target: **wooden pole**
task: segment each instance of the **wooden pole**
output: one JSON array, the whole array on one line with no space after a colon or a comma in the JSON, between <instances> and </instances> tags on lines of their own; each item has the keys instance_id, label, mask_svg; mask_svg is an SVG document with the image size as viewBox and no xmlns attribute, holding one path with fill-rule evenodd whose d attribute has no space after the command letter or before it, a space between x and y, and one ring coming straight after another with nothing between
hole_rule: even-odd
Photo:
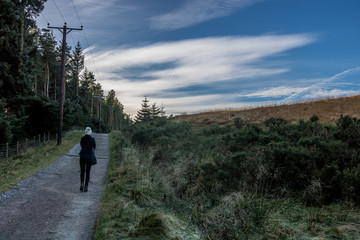
<instances>
[{"instance_id":1,"label":"wooden pole","mask_svg":"<svg viewBox=\"0 0 360 240\"><path fill-rule=\"evenodd\" d=\"M57 140L58 138L57 144L60 145L62 141L62 137L63 119L63 108L65 96L65 79L66 71L65 73L66 57L66 35L72 31L73 30L83 30L83 28L81 25L81 29L77 28L68 28L65 22L63 27L50 27L48 23L48 28L53 29L58 29L63 35L62 48L61 69L61 81L60 86L59 107L59 114L58 131Z\"/></svg>"}]
</instances>

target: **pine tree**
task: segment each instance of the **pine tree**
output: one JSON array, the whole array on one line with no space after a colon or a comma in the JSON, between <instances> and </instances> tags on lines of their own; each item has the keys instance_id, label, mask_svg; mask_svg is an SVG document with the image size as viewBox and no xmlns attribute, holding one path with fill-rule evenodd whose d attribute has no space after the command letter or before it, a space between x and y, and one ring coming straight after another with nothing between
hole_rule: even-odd
<instances>
[{"instance_id":1,"label":"pine tree","mask_svg":"<svg viewBox=\"0 0 360 240\"><path fill-rule=\"evenodd\" d=\"M116 95L114 90L110 90L106 98L106 107L107 109L105 117L107 118L107 123L110 128L110 129L114 129L114 108L118 102L118 101L115 95Z\"/></svg>"},{"instance_id":2,"label":"pine tree","mask_svg":"<svg viewBox=\"0 0 360 240\"><path fill-rule=\"evenodd\" d=\"M85 112L92 116L93 106L94 99L93 98L93 91L95 84L96 80L94 74L85 67L85 69L80 77L79 97L79 101L83 108Z\"/></svg>"},{"instance_id":3,"label":"pine tree","mask_svg":"<svg viewBox=\"0 0 360 240\"><path fill-rule=\"evenodd\" d=\"M41 31L37 28L35 18L42 11L45 0L2 0L0 4L0 124L0 142L14 140L56 129L58 114L58 103L49 99L58 100L57 91L59 87L61 54L61 43L57 46L53 33L46 31ZM110 91L105 102L98 99L94 100L93 96L104 96L104 92L100 83L96 83L95 75L86 68L80 78L79 75L84 67L84 56L79 42L72 53L70 46L66 47L67 60L66 65L66 84L69 92L64 94L67 98L64 104L64 130L76 124L81 125L88 123L95 128L97 119L93 117L100 115L98 105L101 101L104 107L101 111L101 125L109 124L111 129L120 129L125 119L129 119L129 116L123 113L123 107L116 97L114 90ZM105 125L103 129L110 129Z\"/></svg>"},{"instance_id":4,"label":"pine tree","mask_svg":"<svg viewBox=\"0 0 360 240\"><path fill-rule=\"evenodd\" d=\"M0 96L4 98L10 98L14 97L20 93L24 90L19 84L22 59L21 52L21 32L22 34L20 19L19 15L23 15L23 10L21 10L19 6L17 1L0 1L0 37L1 35L0 45Z\"/></svg>"},{"instance_id":5,"label":"pine tree","mask_svg":"<svg viewBox=\"0 0 360 240\"><path fill-rule=\"evenodd\" d=\"M40 36L40 42L42 59L44 66L44 85L43 83L44 89L44 95L48 97L50 97L49 91L50 85L50 67L53 66L53 71L58 71L56 61L56 55L55 48L57 44L53 35L52 32L46 32L46 31L41 35ZM35 82L35 86L37 85Z\"/></svg>"},{"instance_id":6,"label":"pine tree","mask_svg":"<svg viewBox=\"0 0 360 240\"><path fill-rule=\"evenodd\" d=\"M161 104L160 111L160 115L161 117L165 117L165 113L164 108L166 108L162 105L164 104Z\"/></svg>"},{"instance_id":7,"label":"pine tree","mask_svg":"<svg viewBox=\"0 0 360 240\"><path fill-rule=\"evenodd\" d=\"M151 105L150 112L150 117L151 119L155 119L155 118L159 117L159 116L161 112L160 108L156 106L156 103L155 103Z\"/></svg>"},{"instance_id":8,"label":"pine tree","mask_svg":"<svg viewBox=\"0 0 360 240\"><path fill-rule=\"evenodd\" d=\"M150 120L151 118L151 109L149 103L149 99L148 101L146 95L144 101L143 99L142 107L137 113L136 117L135 118L136 122L146 122Z\"/></svg>"},{"instance_id":9,"label":"pine tree","mask_svg":"<svg viewBox=\"0 0 360 240\"><path fill-rule=\"evenodd\" d=\"M37 56L37 49L36 40L37 34L35 18L43 9L45 0L28 0L6 1L2 0L0 3L0 59L0 96L4 98L13 98L19 96L24 96L31 93L32 82L34 79L34 74L32 74L36 68L34 61Z\"/></svg>"},{"instance_id":10,"label":"pine tree","mask_svg":"<svg viewBox=\"0 0 360 240\"><path fill-rule=\"evenodd\" d=\"M68 91L69 95L69 98L74 101L78 101L79 93L79 76L84 67L84 56L82 52L82 48L80 42L78 42L74 50L70 59L71 74L71 78L69 82L69 87Z\"/></svg>"}]
</instances>

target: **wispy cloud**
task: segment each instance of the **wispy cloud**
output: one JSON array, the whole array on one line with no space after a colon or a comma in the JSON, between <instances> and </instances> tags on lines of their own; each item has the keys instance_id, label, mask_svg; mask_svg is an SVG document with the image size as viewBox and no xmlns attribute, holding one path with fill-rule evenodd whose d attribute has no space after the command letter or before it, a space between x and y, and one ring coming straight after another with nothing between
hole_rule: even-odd
<instances>
[{"instance_id":1,"label":"wispy cloud","mask_svg":"<svg viewBox=\"0 0 360 240\"><path fill-rule=\"evenodd\" d=\"M281 87L276 87L264 89L259 91L257 91L247 94L240 95L238 96L245 97L257 97L264 98L275 97L279 97L288 96L302 91L308 88L297 88L286 86L279 86Z\"/></svg>"},{"instance_id":2,"label":"wispy cloud","mask_svg":"<svg viewBox=\"0 0 360 240\"><path fill-rule=\"evenodd\" d=\"M258 2L258 0L198 0L194 1L192 0L188 0L182 7L169 13L164 14L157 16L151 17L151 23L152 27L156 29L173 30L182 28L194 25L212 19L225 16L229 14L235 10L239 8L246 7Z\"/></svg>"},{"instance_id":3,"label":"wispy cloud","mask_svg":"<svg viewBox=\"0 0 360 240\"><path fill-rule=\"evenodd\" d=\"M270 59L278 56L291 49L309 44L317 39L312 35L304 34L296 35L275 35L255 37L227 37L207 38L158 43L140 47L115 49L94 53L96 63L103 80L102 84L105 90L114 89L128 111L134 113L139 107L141 100L144 96L149 96L157 102L162 102L166 105L171 102L184 103L186 98L192 101L186 105L201 107L222 103L227 108L236 96L227 96L214 94L190 97L180 96L173 98L168 96L163 97L170 90L212 83L219 84L223 82L236 81L241 85L242 81L257 78L264 78L289 71L286 66L278 66L268 63ZM170 110L175 113L179 110L174 107ZM207 103L201 102L203 98L207 99Z\"/></svg>"},{"instance_id":4,"label":"wispy cloud","mask_svg":"<svg viewBox=\"0 0 360 240\"><path fill-rule=\"evenodd\" d=\"M133 11L139 8L134 5L132 5L128 3L119 4L119 1L113 0L100 1L98 0L73 0L75 5L77 6L82 16L95 18L99 18L99 16L103 17L106 16L104 13L108 14L113 13L116 11L116 14L120 14L122 12Z\"/></svg>"},{"instance_id":5,"label":"wispy cloud","mask_svg":"<svg viewBox=\"0 0 360 240\"><path fill-rule=\"evenodd\" d=\"M302 99L317 99L333 97L337 97L353 95L359 94L359 91L349 90L331 89L332 90L315 89L313 90L312 90L303 96Z\"/></svg>"},{"instance_id":6,"label":"wispy cloud","mask_svg":"<svg viewBox=\"0 0 360 240\"><path fill-rule=\"evenodd\" d=\"M337 96L341 95L352 94L353 91L335 90L329 91L325 91L321 88L323 88L327 85L337 80L338 81L351 75L355 73L359 73L360 71L360 67L356 67L344 71L333 76L329 78L323 79L314 84L311 85L307 87L300 91L294 93L284 99L283 101L289 101L298 98L303 95L306 96L302 98L309 98L309 96L313 96L313 98L317 98L322 96L324 97L336 95Z\"/></svg>"}]
</instances>

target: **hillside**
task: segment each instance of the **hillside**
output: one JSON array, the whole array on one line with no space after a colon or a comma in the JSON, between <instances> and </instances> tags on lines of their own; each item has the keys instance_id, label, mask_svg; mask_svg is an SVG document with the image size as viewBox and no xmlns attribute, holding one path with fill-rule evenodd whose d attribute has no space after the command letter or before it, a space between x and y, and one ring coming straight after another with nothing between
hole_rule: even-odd
<instances>
[{"instance_id":1,"label":"hillside","mask_svg":"<svg viewBox=\"0 0 360 240\"><path fill-rule=\"evenodd\" d=\"M185 114L177 116L176 118L182 121L197 123L206 125L214 123L222 125L233 123L233 119L240 117L246 122L260 123L269 118L273 117L277 117L285 119L292 123L297 122L302 119L307 120L315 114L320 118L320 122L325 123L335 123L341 114L359 118L360 116L360 95L355 96L327 99L290 104L274 106L260 107L250 109L234 110L223 110L190 114Z\"/></svg>"}]
</instances>

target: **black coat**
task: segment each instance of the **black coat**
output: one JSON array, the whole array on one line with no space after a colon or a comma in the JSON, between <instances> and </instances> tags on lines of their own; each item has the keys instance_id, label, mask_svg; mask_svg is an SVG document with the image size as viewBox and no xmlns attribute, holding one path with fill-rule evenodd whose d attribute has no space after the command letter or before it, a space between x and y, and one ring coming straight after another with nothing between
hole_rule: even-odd
<instances>
[{"instance_id":1,"label":"black coat","mask_svg":"<svg viewBox=\"0 0 360 240\"><path fill-rule=\"evenodd\" d=\"M96 147L96 143L95 140L92 136L88 135L86 135L82 137L80 143L81 147L80 156L80 160L91 160L92 158L93 152L93 148L95 151Z\"/></svg>"}]
</instances>

